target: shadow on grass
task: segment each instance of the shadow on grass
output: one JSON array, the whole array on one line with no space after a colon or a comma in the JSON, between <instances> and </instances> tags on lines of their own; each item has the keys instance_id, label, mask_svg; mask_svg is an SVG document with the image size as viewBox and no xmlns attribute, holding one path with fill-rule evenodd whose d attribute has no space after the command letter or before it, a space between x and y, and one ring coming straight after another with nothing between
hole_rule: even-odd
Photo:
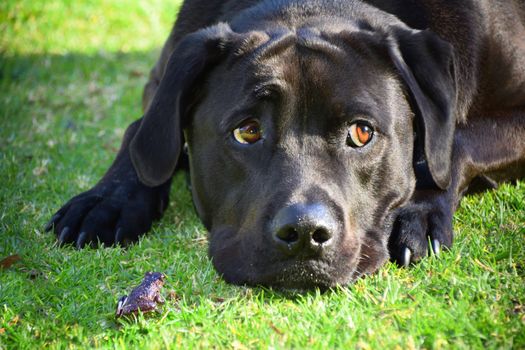
<instances>
[{"instance_id":1,"label":"shadow on grass","mask_svg":"<svg viewBox=\"0 0 525 350\"><path fill-rule=\"evenodd\" d=\"M34 83L55 81L56 76L70 81L72 77L81 78L88 78L93 73L104 73L109 77L129 73L131 77L145 77L155 63L160 51L156 49L142 52L110 52L102 50L92 54L76 53L56 54L52 53L32 54L10 54L0 51L0 82L7 84L11 84L29 81ZM141 87L146 82L144 78Z\"/></svg>"}]
</instances>

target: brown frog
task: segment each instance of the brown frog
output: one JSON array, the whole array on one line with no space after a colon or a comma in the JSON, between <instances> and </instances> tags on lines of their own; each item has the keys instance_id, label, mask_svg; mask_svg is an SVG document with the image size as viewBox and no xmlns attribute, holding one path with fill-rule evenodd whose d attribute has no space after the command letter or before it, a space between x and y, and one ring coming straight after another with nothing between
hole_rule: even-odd
<instances>
[{"instance_id":1,"label":"brown frog","mask_svg":"<svg viewBox=\"0 0 525 350\"><path fill-rule=\"evenodd\" d=\"M163 286L166 277L164 274L157 272L147 272L143 280L140 285L133 289L129 296L124 296L119 299L116 312L116 318L138 312L139 310L143 313L155 311L158 303L163 303L165 302L164 298L160 295L160 290Z\"/></svg>"}]
</instances>

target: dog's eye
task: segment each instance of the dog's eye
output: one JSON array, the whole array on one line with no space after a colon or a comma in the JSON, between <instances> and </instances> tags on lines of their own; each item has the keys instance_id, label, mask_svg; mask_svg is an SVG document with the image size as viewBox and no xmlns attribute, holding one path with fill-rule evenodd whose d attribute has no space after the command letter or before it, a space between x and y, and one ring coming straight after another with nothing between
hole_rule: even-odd
<instances>
[{"instance_id":1,"label":"dog's eye","mask_svg":"<svg viewBox=\"0 0 525 350\"><path fill-rule=\"evenodd\" d=\"M258 121L254 120L249 120L244 122L238 127L233 131L233 136L236 141L242 144L252 144L256 142L261 139L262 135L261 134L261 129Z\"/></svg>"},{"instance_id":2,"label":"dog's eye","mask_svg":"<svg viewBox=\"0 0 525 350\"><path fill-rule=\"evenodd\" d=\"M365 146L369 142L370 142L373 136L374 132L371 126L363 122L356 122L350 125L350 129L348 133L347 140L347 144L352 147L356 148Z\"/></svg>"}]
</instances>

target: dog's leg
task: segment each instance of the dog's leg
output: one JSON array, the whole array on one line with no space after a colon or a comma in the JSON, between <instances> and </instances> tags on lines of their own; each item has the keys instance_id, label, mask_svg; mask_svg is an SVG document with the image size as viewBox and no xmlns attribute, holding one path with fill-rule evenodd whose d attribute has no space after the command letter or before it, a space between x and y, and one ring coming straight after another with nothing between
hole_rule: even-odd
<instances>
[{"instance_id":1,"label":"dog's leg","mask_svg":"<svg viewBox=\"0 0 525 350\"><path fill-rule=\"evenodd\" d=\"M141 118L128 127L121 147L115 160L110 168L98 184L88 191L78 195L65 204L52 218L46 227L47 231L53 229L58 239L59 244L73 243L77 248L81 248L86 244L96 244L98 240L106 245L123 244L137 240L139 236L149 230L153 221L160 218L168 204L171 179L158 187L148 187L140 182L130 159L129 150L129 144L141 123Z\"/></svg>"},{"instance_id":2,"label":"dog's leg","mask_svg":"<svg viewBox=\"0 0 525 350\"><path fill-rule=\"evenodd\" d=\"M400 209L394 222L391 236L389 240L389 248L392 260L404 266L425 256L432 251L438 254L442 246L450 247L453 239L452 224L452 217L463 195L468 192L471 184L478 186L483 184L489 187L503 181L525 178L525 109L501 113L495 113L489 116L472 119L465 125L460 125L456 131L454 145L453 158L452 181L448 189L444 191L421 190L416 191L410 204Z\"/></svg>"},{"instance_id":3,"label":"dog's leg","mask_svg":"<svg viewBox=\"0 0 525 350\"><path fill-rule=\"evenodd\" d=\"M143 111L146 112L155 94L160 83L160 81L164 73L165 67L170 56L176 44L177 39L173 30L164 45L159 58L154 67L151 69L148 81L144 88L142 99L142 103Z\"/></svg>"}]
</instances>

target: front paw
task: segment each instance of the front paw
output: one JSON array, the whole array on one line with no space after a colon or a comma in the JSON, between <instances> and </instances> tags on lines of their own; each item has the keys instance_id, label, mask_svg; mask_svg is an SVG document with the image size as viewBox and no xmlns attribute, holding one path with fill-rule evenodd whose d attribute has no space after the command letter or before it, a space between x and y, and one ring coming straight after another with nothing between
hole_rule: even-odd
<instances>
[{"instance_id":1,"label":"front paw","mask_svg":"<svg viewBox=\"0 0 525 350\"><path fill-rule=\"evenodd\" d=\"M153 221L159 219L167 206L169 199L169 183L153 188L148 187L135 180L129 181L117 181L99 184L92 189L73 198L68 202L54 215L46 226L46 231L53 230L57 237L59 245L72 244L79 249L87 245L94 246L100 242L107 246L118 244L124 245L137 240L139 236L148 231Z\"/></svg>"},{"instance_id":2,"label":"front paw","mask_svg":"<svg viewBox=\"0 0 525 350\"><path fill-rule=\"evenodd\" d=\"M452 210L450 206L445 203L437 201L428 201L419 203L412 204L400 209L394 222L393 229L389 241L389 249L391 260L396 262L402 266L407 266L411 263L419 260L424 257L433 253L438 256L443 248L450 248L453 240L452 221Z\"/></svg>"}]
</instances>

